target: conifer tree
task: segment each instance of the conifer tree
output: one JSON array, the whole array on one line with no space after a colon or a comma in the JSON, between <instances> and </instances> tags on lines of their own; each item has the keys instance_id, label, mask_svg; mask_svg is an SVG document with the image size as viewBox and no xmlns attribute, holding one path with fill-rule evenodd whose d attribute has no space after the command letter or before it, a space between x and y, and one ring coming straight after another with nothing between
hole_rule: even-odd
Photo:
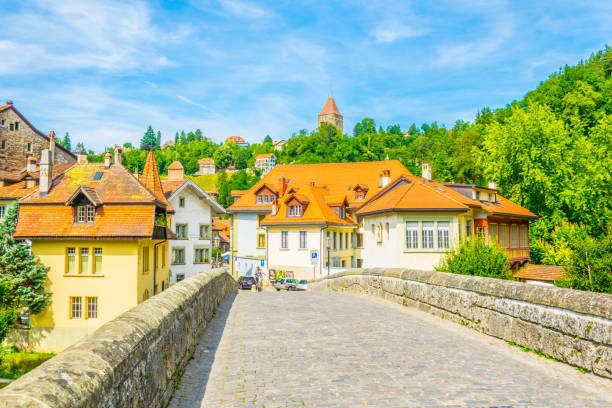
<instances>
[{"instance_id":1,"label":"conifer tree","mask_svg":"<svg viewBox=\"0 0 612 408\"><path fill-rule=\"evenodd\" d=\"M145 147L148 146L153 149L156 145L156 136L154 131L150 125L149 126L142 139L141 140L141 147Z\"/></svg>"},{"instance_id":2,"label":"conifer tree","mask_svg":"<svg viewBox=\"0 0 612 408\"><path fill-rule=\"evenodd\" d=\"M161 148L161 132L159 131L158 130L157 135L155 145L157 149Z\"/></svg>"},{"instance_id":3,"label":"conifer tree","mask_svg":"<svg viewBox=\"0 0 612 408\"><path fill-rule=\"evenodd\" d=\"M31 254L30 250L26 244L15 241L12 237L16 227L18 214L18 204L14 203L9 209L4 220L0 225L0 277L12 285L11 293L12 299L6 299L17 308L28 307L31 314L36 314L45 309L49 303L50 292L46 292L45 285L49 268L40 263L36 257Z\"/></svg>"},{"instance_id":4,"label":"conifer tree","mask_svg":"<svg viewBox=\"0 0 612 408\"><path fill-rule=\"evenodd\" d=\"M60 145L66 149L66 150L71 151L71 142L70 137L68 132L67 131L63 139L60 144L62 144Z\"/></svg>"}]
</instances>

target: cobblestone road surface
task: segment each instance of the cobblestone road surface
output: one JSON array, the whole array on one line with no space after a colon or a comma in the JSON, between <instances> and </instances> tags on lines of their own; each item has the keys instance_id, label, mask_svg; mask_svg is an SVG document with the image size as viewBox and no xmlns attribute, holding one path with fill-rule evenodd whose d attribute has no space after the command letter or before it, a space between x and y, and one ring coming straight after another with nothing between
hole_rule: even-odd
<instances>
[{"instance_id":1,"label":"cobblestone road surface","mask_svg":"<svg viewBox=\"0 0 612 408\"><path fill-rule=\"evenodd\" d=\"M227 297L204 333L169 407L370 407L429 407L450 406L465 407L612 407L612 381L578 373L574 368L523 352L500 341L418 311L358 296L320 292L243 292Z\"/></svg>"}]
</instances>

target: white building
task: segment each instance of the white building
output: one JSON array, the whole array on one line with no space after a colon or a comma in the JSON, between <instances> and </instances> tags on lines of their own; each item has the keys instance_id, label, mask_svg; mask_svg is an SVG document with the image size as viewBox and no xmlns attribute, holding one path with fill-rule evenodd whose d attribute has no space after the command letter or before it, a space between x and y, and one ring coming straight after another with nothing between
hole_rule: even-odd
<instances>
[{"instance_id":1,"label":"white building","mask_svg":"<svg viewBox=\"0 0 612 408\"><path fill-rule=\"evenodd\" d=\"M224 208L190 179L185 179L183 166L178 162L173 162L168 169L168 180L161 181L165 196L175 210L172 220L171 229L177 234L178 239L170 241L170 278L172 282L177 282L211 268L211 254L213 246L212 217L225 214Z\"/></svg>"},{"instance_id":2,"label":"white building","mask_svg":"<svg viewBox=\"0 0 612 408\"><path fill-rule=\"evenodd\" d=\"M214 161L212 158L203 158L199 160L198 161L199 169L197 174L200 175L214 174L216 173L216 169Z\"/></svg>"},{"instance_id":3,"label":"white building","mask_svg":"<svg viewBox=\"0 0 612 408\"><path fill-rule=\"evenodd\" d=\"M255 168L262 170L262 175L267 174L276 164L276 156L272 153L267 154L261 154L255 157Z\"/></svg>"}]
</instances>

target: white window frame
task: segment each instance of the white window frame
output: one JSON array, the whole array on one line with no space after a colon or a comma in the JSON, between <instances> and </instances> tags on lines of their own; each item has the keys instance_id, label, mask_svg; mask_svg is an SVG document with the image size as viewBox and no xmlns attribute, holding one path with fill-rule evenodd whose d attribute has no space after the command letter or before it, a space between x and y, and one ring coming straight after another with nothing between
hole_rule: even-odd
<instances>
[{"instance_id":1,"label":"white window frame","mask_svg":"<svg viewBox=\"0 0 612 408\"><path fill-rule=\"evenodd\" d=\"M403 218L404 224L404 252L446 252L453 247L454 229L453 231L454 226L457 221L453 218L449 217L439 217L429 216L419 217L412 216ZM438 223L448 223L448 248L440 247L439 240ZM433 223L431 238L432 238L432 247L425 247L423 242L424 238L424 231L423 224L425 223ZM408 236L409 230L414 238L415 230L417 235L416 247L412 246L409 247ZM412 238L409 242L414 245Z\"/></svg>"},{"instance_id":2,"label":"white window frame","mask_svg":"<svg viewBox=\"0 0 612 408\"><path fill-rule=\"evenodd\" d=\"M437 243L439 249L450 249L450 223L445 221L438 221L436 226L437 232Z\"/></svg>"},{"instance_id":3,"label":"white window frame","mask_svg":"<svg viewBox=\"0 0 612 408\"><path fill-rule=\"evenodd\" d=\"M98 299L96 296L88 297L90 296L86 297L86 307L87 305L86 318L88 320L96 320L98 316Z\"/></svg>"},{"instance_id":4,"label":"white window frame","mask_svg":"<svg viewBox=\"0 0 612 408\"><path fill-rule=\"evenodd\" d=\"M308 245L307 244L308 239L307 238L307 231L299 231L299 248L302 249L307 249Z\"/></svg>"},{"instance_id":5,"label":"white window frame","mask_svg":"<svg viewBox=\"0 0 612 408\"><path fill-rule=\"evenodd\" d=\"M419 221L405 221L406 237L406 243L405 247L408 249L418 249L420 245L419 242Z\"/></svg>"},{"instance_id":6,"label":"white window frame","mask_svg":"<svg viewBox=\"0 0 612 408\"><path fill-rule=\"evenodd\" d=\"M186 251L184 247L179 247L177 248L172 248L172 255L171 264L174 265L184 265L186 261ZM181 253L182 251L182 260L177 260L175 254L176 253Z\"/></svg>"},{"instance_id":7,"label":"white window frame","mask_svg":"<svg viewBox=\"0 0 612 408\"><path fill-rule=\"evenodd\" d=\"M284 230L286 231L281 231L281 249L289 249L289 231L288 231Z\"/></svg>"},{"instance_id":8,"label":"white window frame","mask_svg":"<svg viewBox=\"0 0 612 408\"><path fill-rule=\"evenodd\" d=\"M79 296L70 296L69 302L70 306L70 320L81 320L83 315L82 312L82 298Z\"/></svg>"}]
</instances>

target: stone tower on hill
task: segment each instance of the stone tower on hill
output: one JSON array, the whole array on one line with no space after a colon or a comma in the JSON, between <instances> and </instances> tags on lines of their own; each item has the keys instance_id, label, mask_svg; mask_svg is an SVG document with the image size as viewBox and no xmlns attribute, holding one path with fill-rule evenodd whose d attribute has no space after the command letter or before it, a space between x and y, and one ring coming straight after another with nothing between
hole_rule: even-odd
<instances>
[{"instance_id":1,"label":"stone tower on hill","mask_svg":"<svg viewBox=\"0 0 612 408\"><path fill-rule=\"evenodd\" d=\"M322 110L318 116L318 127L324 122L332 124L337 127L341 131L343 131L343 117L338 109L334 100L332 97L329 97L326 102Z\"/></svg>"}]
</instances>

